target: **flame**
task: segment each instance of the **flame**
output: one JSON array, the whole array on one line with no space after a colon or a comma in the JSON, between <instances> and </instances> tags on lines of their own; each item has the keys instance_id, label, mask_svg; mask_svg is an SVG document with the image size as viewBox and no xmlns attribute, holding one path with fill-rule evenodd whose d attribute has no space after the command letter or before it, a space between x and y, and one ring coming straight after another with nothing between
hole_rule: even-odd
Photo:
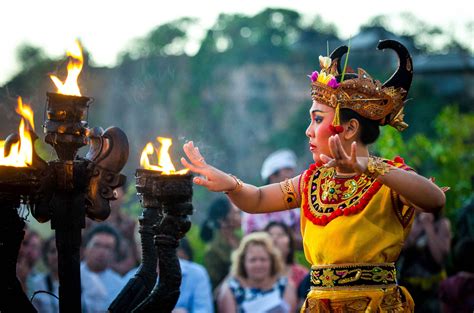
<instances>
[{"instance_id":1,"label":"flame","mask_svg":"<svg viewBox=\"0 0 474 313\"><path fill-rule=\"evenodd\" d=\"M188 169L176 171L169 154L169 149L172 144L172 139L163 137L157 137L157 141L161 142L161 147L158 153L158 165L150 164L149 155L153 155L155 151L153 144L150 142L146 145L142 152L140 160L140 165L145 169L163 172L164 175L178 174L176 175L183 175L187 173Z\"/></svg>"},{"instance_id":2,"label":"flame","mask_svg":"<svg viewBox=\"0 0 474 313\"><path fill-rule=\"evenodd\" d=\"M80 90L77 81L79 75L82 69L83 65L83 60L82 49L80 44L78 40L76 39L73 46L72 46L67 50L67 54L70 58L67 67L68 74L66 79L64 83L55 75L50 75L51 80L53 81L57 88L57 92L61 94L77 96L81 96Z\"/></svg>"},{"instance_id":3,"label":"flame","mask_svg":"<svg viewBox=\"0 0 474 313\"><path fill-rule=\"evenodd\" d=\"M23 102L21 97L18 97L18 106L15 111L21 116L27 120L29 120L28 121L34 131L34 115L32 109L27 105L25 105L24 107Z\"/></svg>"},{"instance_id":4,"label":"flame","mask_svg":"<svg viewBox=\"0 0 474 313\"><path fill-rule=\"evenodd\" d=\"M17 113L22 116L19 127L19 134L20 138L19 142L12 144L9 154L6 157L4 149L5 142L0 140L0 165L7 166L20 167L24 167L31 166L32 162L33 148L33 144L30 133L25 125L25 120L27 120L31 127L34 131L33 112L27 104L23 105L21 97L18 97L18 106L16 110Z\"/></svg>"}]
</instances>

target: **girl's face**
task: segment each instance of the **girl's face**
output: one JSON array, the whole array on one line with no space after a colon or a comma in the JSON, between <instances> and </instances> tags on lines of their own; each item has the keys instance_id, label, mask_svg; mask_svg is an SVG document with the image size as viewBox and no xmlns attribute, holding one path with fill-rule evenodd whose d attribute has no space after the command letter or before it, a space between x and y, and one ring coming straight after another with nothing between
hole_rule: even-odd
<instances>
[{"instance_id":1,"label":"girl's face","mask_svg":"<svg viewBox=\"0 0 474 313\"><path fill-rule=\"evenodd\" d=\"M309 111L311 121L305 133L309 140L309 149L313 156L313 160L316 162L320 161L320 154L324 154L331 157L331 153L329 149L328 138L333 135L333 134L329 127L332 123L334 116L334 109L326 105L314 101Z\"/></svg>"},{"instance_id":2,"label":"girl's face","mask_svg":"<svg viewBox=\"0 0 474 313\"><path fill-rule=\"evenodd\" d=\"M250 243L247 247L244 260L244 264L245 270L249 279L256 281L261 281L271 276L271 259L269 254L266 250L265 247L259 244Z\"/></svg>"},{"instance_id":3,"label":"girl's face","mask_svg":"<svg viewBox=\"0 0 474 313\"><path fill-rule=\"evenodd\" d=\"M284 260L286 260L287 257L289 253L290 245L290 239L289 237L283 228L277 225L271 227L268 231L268 232L272 238L275 245L280 251Z\"/></svg>"}]
</instances>

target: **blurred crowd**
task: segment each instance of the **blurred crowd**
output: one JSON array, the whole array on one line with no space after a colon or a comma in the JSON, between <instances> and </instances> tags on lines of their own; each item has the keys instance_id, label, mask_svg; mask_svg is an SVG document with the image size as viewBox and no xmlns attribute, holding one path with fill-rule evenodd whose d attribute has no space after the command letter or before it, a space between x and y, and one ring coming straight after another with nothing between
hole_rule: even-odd
<instances>
[{"instance_id":1,"label":"blurred crowd","mask_svg":"<svg viewBox=\"0 0 474 313\"><path fill-rule=\"evenodd\" d=\"M298 312L310 288L309 277L309 265L303 261L302 243L299 223L300 209L271 213L250 215L243 213L225 197L221 196L210 203L206 217L200 228L200 239L207 244L202 265L195 262L193 249L186 238L181 241L178 252L182 273L181 293L174 312L254 312ZM418 213L397 265L399 284L408 288L414 298L417 312L474 312L474 203L470 202L460 213L460 217L454 226L443 214ZM104 223L96 223L89 220L84 230L81 257L82 308L84 312L106 312L110 304L135 273L140 263L140 252L137 221L125 214L122 208L123 191L120 187L116 190L117 200L111 203L112 214ZM42 238L33 229L26 229L17 264L17 274L25 291L39 312L59 312L57 252L54 237ZM267 157L262 166L261 177L264 183L278 183L297 174L296 154L289 150L278 150Z\"/></svg>"}]
</instances>

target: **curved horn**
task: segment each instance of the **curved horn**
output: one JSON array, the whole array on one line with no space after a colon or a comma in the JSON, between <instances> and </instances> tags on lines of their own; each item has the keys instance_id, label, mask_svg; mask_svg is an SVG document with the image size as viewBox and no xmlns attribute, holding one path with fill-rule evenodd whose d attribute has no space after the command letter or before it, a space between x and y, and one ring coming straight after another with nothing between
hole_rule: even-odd
<instances>
[{"instance_id":1,"label":"curved horn","mask_svg":"<svg viewBox=\"0 0 474 313\"><path fill-rule=\"evenodd\" d=\"M391 49L395 51L399 59L399 63L398 67L396 71L383 85L383 87L388 87L403 88L406 92L403 99L407 97L410 86L412 81L413 73L413 66L412 59L407 49L400 42L393 40L380 40L377 46L377 50Z\"/></svg>"},{"instance_id":2,"label":"curved horn","mask_svg":"<svg viewBox=\"0 0 474 313\"><path fill-rule=\"evenodd\" d=\"M341 68L341 64L340 60L344 54L346 54L348 51L348 46L344 45L342 46L340 46L333 51L330 55L332 62L337 62L337 69L339 75L342 71Z\"/></svg>"}]
</instances>

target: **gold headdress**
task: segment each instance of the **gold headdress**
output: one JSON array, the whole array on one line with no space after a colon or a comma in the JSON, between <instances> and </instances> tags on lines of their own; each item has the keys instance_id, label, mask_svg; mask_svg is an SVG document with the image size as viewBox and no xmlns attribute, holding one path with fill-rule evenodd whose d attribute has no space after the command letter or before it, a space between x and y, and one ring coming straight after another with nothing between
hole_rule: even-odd
<instances>
[{"instance_id":1,"label":"gold headdress","mask_svg":"<svg viewBox=\"0 0 474 313\"><path fill-rule=\"evenodd\" d=\"M335 108L336 112L333 125L336 132L341 132L342 128L339 124L339 108L346 108L351 109L366 118L379 121L380 125L391 125L401 132L408 126L403 120L404 115L403 110L404 103L410 86L413 74L412 61L407 49L399 42L392 40L379 41L377 49L393 49L399 57L399 67L392 77L383 84L371 78L367 72L359 68L357 74L341 72L340 67L340 58L349 51L347 46L342 46L333 51L329 57L320 57L321 72L312 72L311 78L312 82L312 99Z\"/></svg>"}]
</instances>

